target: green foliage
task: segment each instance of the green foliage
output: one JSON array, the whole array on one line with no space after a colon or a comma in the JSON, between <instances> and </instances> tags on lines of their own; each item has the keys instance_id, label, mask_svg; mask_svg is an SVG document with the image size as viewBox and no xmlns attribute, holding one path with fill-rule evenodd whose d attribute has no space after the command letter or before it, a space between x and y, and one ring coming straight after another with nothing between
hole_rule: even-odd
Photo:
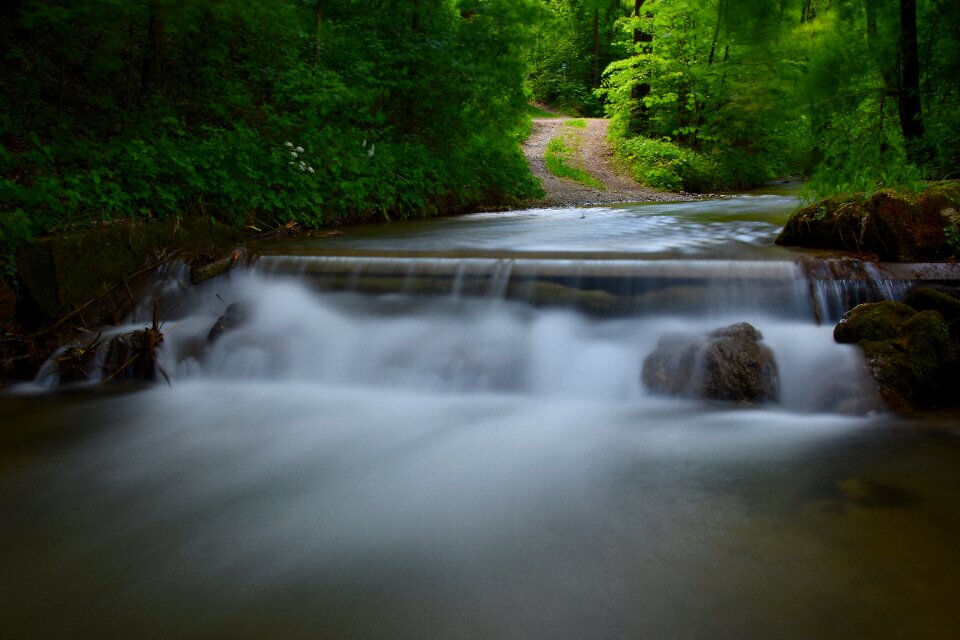
<instances>
[{"instance_id":1,"label":"green foliage","mask_svg":"<svg viewBox=\"0 0 960 640\"><path fill-rule=\"evenodd\" d=\"M547 146L544 157L547 170L557 177L568 178L592 188L605 191L604 185L590 175L586 170L572 166L570 163L575 156L578 144L576 139L563 136L559 136L550 140Z\"/></svg>"},{"instance_id":2,"label":"green foliage","mask_svg":"<svg viewBox=\"0 0 960 640\"><path fill-rule=\"evenodd\" d=\"M947 244L958 253L960 253L960 216L955 209L948 209L946 215L948 222L944 229Z\"/></svg>"},{"instance_id":3,"label":"green foliage","mask_svg":"<svg viewBox=\"0 0 960 640\"><path fill-rule=\"evenodd\" d=\"M565 122L564 126L575 128L585 129L587 126L585 119L572 119Z\"/></svg>"},{"instance_id":4,"label":"green foliage","mask_svg":"<svg viewBox=\"0 0 960 640\"><path fill-rule=\"evenodd\" d=\"M202 2L198 0L16 0L0 9L0 35L8 50L0 65L0 245L9 248L51 231L124 218L204 215L241 225L272 225L293 220L312 226L379 217L409 217L515 200L540 193L517 146L528 123L522 54L536 12L532 0L439 0L427 3L389 0L376 11L350 0L323 0L323 19L318 24L315 3L292 0Z\"/></svg>"},{"instance_id":5,"label":"green foliage","mask_svg":"<svg viewBox=\"0 0 960 640\"><path fill-rule=\"evenodd\" d=\"M532 118L559 118L564 116L551 111L548 111L534 104L529 104L527 113Z\"/></svg>"},{"instance_id":6,"label":"green foliage","mask_svg":"<svg viewBox=\"0 0 960 640\"><path fill-rule=\"evenodd\" d=\"M573 114L598 116L603 114L602 102L592 93L599 79L595 76L612 61L625 56L628 52L614 37L616 20L627 11L626 4L617 0L543 0L541 20L534 26L534 40L526 55L529 70L527 80L533 98ZM595 17L597 22L596 42L593 27Z\"/></svg>"},{"instance_id":7,"label":"green foliage","mask_svg":"<svg viewBox=\"0 0 960 640\"><path fill-rule=\"evenodd\" d=\"M768 178L768 170L764 159L736 149L713 153L698 152L669 140L654 140L639 136L614 138L616 154L626 161L637 181L654 188L675 191L705 192L748 188Z\"/></svg>"},{"instance_id":8,"label":"green foliage","mask_svg":"<svg viewBox=\"0 0 960 640\"><path fill-rule=\"evenodd\" d=\"M634 54L608 66L600 94L606 101L607 110L615 122L610 132L622 157L651 165L637 167L638 177L653 186L699 191L748 188L780 174L796 171L806 138L802 118L795 107L784 100L800 72L795 66L769 55L765 47L747 42L762 40L756 32L768 33L776 24L775 18L757 16L747 21L740 4L726 1L714 5L680 0L645 5L643 15L622 22L623 41L632 43L639 31L650 38L632 47ZM691 152L684 153L668 148L675 144Z\"/></svg>"},{"instance_id":9,"label":"green foliage","mask_svg":"<svg viewBox=\"0 0 960 640\"><path fill-rule=\"evenodd\" d=\"M711 170L705 185L710 189L750 186L776 175L812 175L815 193L828 194L840 189L915 185L921 178L953 176L960 157L960 86L954 81L960 71L960 5L942 0L917 0L920 83L924 136L918 140L904 104L903 36L899 0L752 0L748 2L672 0L644 3L642 16L621 21L621 42L632 51L607 67L604 84L598 93L614 121L613 136L622 150L626 139L638 136L658 141L669 140L695 152ZM643 171L652 181L674 185L684 171L667 168L661 163ZM683 176L681 180L688 189L697 181ZM646 36L635 45L637 33Z\"/></svg>"}]
</instances>

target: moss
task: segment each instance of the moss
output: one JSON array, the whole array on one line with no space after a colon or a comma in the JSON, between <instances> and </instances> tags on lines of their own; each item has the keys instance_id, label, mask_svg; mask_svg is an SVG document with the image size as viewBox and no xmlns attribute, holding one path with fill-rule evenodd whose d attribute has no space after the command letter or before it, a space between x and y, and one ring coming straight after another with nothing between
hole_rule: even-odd
<instances>
[{"instance_id":1,"label":"moss","mask_svg":"<svg viewBox=\"0 0 960 640\"><path fill-rule=\"evenodd\" d=\"M904 299L905 304L918 311L926 311L930 310L938 312L946 323L950 331L951 336L955 338L960 337L960 300L947 292L929 287L920 287L911 291Z\"/></svg>"},{"instance_id":2,"label":"moss","mask_svg":"<svg viewBox=\"0 0 960 640\"><path fill-rule=\"evenodd\" d=\"M777 244L815 248L871 252L883 259L904 262L945 259L954 253L948 234L948 228L960 205L960 183L935 183L919 195L887 189L877 191L868 197L863 194L847 194L824 200L804 207L791 216L777 240Z\"/></svg>"},{"instance_id":3,"label":"moss","mask_svg":"<svg viewBox=\"0 0 960 640\"><path fill-rule=\"evenodd\" d=\"M834 331L836 341L859 344L871 366L871 372L888 407L900 411L952 402L951 393L956 363L947 325L939 312L935 310L918 311L902 303L888 301L861 305L846 314Z\"/></svg>"},{"instance_id":4,"label":"moss","mask_svg":"<svg viewBox=\"0 0 960 640\"><path fill-rule=\"evenodd\" d=\"M845 314L834 330L834 337L837 342L844 343L858 343L873 341L889 340L895 338L901 334L903 324L916 314L916 310L902 303L890 301L862 304Z\"/></svg>"}]
</instances>

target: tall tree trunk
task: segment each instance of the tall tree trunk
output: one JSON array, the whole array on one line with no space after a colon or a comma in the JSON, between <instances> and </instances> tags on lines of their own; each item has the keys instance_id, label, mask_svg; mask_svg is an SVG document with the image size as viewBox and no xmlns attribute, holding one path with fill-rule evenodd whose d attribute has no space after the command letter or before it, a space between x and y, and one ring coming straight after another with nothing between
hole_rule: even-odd
<instances>
[{"instance_id":1,"label":"tall tree trunk","mask_svg":"<svg viewBox=\"0 0 960 640\"><path fill-rule=\"evenodd\" d=\"M712 65L714 61L720 31L723 17L724 4L724 0L718 0L717 19L716 24L711 43L711 46L708 59L708 66Z\"/></svg>"},{"instance_id":2,"label":"tall tree trunk","mask_svg":"<svg viewBox=\"0 0 960 640\"><path fill-rule=\"evenodd\" d=\"M593 15L593 57L593 87L600 87L600 49L599 26L599 9L595 7Z\"/></svg>"},{"instance_id":3,"label":"tall tree trunk","mask_svg":"<svg viewBox=\"0 0 960 640\"><path fill-rule=\"evenodd\" d=\"M916 0L900 0L900 43L901 77L898 101L901 129L905 140L909 161L922 164L925 154L921 144L925 132L920 95L920 77L916 9Z\"/></svg>"},{"instance_id":4,"label":"tall tree trunk","mask_svg":"<svg viewBox=\"0 0 960 640\"><path fill-rule=\"evenodd\" d=\"M421 29L421 0L413 0L413 6L414 6L412 22L412 27L414 32L419 32Z\"/></svg>"},{"instance_id":5,"label":"tall tree trunk","mask_svg":"<svg viewBox=\"0 0 960 640\"><path fill-rule=\"evenodd\" d=\"M141 80L141 91L145 95L156 91L160 80L162 64L164 29L164 22L161 14L158 0L150 0L147 29L147 36L142 63Z\"/></svg>"},{"instance_id":6,"label":"tall tree trunk","mask_svg":"<svg viewBox=\"0 0 960 640\"><path fill-rule=\"evenodd\" d=\"M649 110L644 100L650 93L650 84L645 82L636 82L631 91L631 98L634 103L630 120L630 130L635 133L648 134L649 124ZM634 29L633 37L635 56L649 51L653 40L653 35L641 29L639 25ZM640 18L645 0L634 0L634 18Z\"/></svg>"}]
</instances>

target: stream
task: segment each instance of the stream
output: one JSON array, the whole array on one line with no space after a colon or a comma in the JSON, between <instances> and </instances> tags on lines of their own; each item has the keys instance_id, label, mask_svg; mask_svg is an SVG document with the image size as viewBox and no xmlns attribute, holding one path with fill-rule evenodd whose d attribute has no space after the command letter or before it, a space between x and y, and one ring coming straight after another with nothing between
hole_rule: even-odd
<instances>
[{"instance_id":1,"label":"stream","mask_svg":"<svg viewBox=\"0 0 960 640\"><path fill-rule=\"evenodd\" d=\"M872 392L857 349L833 342L832 325L847 306L861 301L902 296L911 283L861 264L841 277L811 277L810 254L772 244L796 200L794 190L779 186L749 195L694 202L519 211L345 229L342 236L264 242L251 267L195 287L175 269L157 288L167 311L161 362L172 383L115 392L94 384L56 389L54 372L0 394L0 638L29 638L634 639L953 638L960 626L956 597L960 583L960 429L954 415L901 418L879 411L849 412L844 400ZM755 407L653 395L639 382L644 359L666 333L700 333L745 320L761 331L779 366L779 401ZM206 335L231 301L251 304L249 318L211 342Z\"/></svg>"}]
</instances>

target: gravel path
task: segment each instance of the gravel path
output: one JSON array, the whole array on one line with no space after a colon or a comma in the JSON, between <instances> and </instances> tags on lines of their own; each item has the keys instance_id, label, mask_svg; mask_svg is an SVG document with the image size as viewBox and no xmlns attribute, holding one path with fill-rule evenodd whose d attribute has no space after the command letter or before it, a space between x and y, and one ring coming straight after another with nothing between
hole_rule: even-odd
<instances>
[{"instance_id":1,"label":"gravel path","mask_svg":"<svg viewBox=\"0 0 960 640\"><path fill-rule=\"evenodd\" d=\"M533 206L569 206L626 202L657 202L690 200L689 195L653 190L637 183L626 173L616 166L612 149L607 141L609 120L597 118L586 118L587 128L564 126L571 118L534 118L531 134L523 146L523 150L534 176L538 178L547 195L544 199L531 202ZM571 164L586 170L605 186L605 190L594 189L569 179L558 178L547 171L544 160L544 155L548 142L561 134L580 137L577 156Z\"/></svg>"}]
</instances>

